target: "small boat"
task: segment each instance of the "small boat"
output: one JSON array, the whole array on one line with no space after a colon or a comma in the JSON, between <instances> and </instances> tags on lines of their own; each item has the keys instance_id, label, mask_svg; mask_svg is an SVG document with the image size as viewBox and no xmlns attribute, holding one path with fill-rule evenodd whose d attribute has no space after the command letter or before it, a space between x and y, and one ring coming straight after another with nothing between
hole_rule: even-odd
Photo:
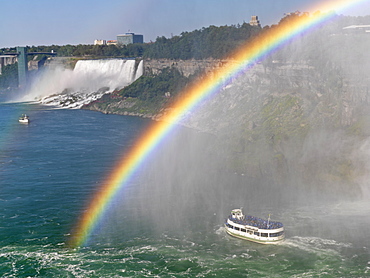
<instances>
[{"instance_id":1,"label":"small boat","mask_svg":"<svg viewBox=\"0 0 370 278\"><path fill-rule=\"evenodd\" d=\"M270 217L266 220L252 216L247 215L243 215L242 209L233 209L228 217L225 222L226 231L229 235L243 239L259 243L266 244L276 244L280 242L285 239L284 232L284 228L282 223L273 221L270 221Z\"/></svg>"},{"instance_id":2,"label":"small boat","mask_svg":"<svg viewBox=\"0 0 370 278\"><path fill-rule=\"evenodd\" d=\"M22 123L29 123L30 122L29 118L26 114L22 114L20 118L19 117L19 122Z\"/></svg>"}]
</instances>

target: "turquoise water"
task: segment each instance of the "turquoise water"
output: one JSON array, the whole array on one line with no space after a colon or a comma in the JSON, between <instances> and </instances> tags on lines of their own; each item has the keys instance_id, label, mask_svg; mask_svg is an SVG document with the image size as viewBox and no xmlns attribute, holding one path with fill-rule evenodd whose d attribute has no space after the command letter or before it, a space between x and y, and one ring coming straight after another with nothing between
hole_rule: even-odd
<instances>
[{"instance_id":1,"label":"turquoise water","mask_svg":"<svg viewBox=\"0 0 370 278\"><path fill-rule=\"evenodd\" d=\"M151 122L140 118L101 114L80 110L59 110L32 104L13 104L1 103L0 111L0 277L366 277L370 276L370 256L368 234L370 206L366 200L349 201L342 197L316 199L320 194L311 195L288 188L279 188L242 176L226 173L215 150L209 149L212 136L181 128L176 131L153 152L130 183L117 194L104 218L85 246L73 250L66 246L73 226L92 195L106 179L116 164ZM265 246L230 237L223 230L223 221L232 208L242 207L253 215L264 218L272 212L272 220L283 222L286 228L286 240L278 246ZM30 114L31 122L28 126L17 122L18 116L23 113Z\"/></svg>"}]
</instances>

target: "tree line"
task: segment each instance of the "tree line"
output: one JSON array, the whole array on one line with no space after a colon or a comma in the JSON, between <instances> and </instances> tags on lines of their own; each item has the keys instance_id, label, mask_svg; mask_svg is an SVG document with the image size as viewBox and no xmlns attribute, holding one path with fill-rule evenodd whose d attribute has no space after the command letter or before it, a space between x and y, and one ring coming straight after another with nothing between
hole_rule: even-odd
<instances>
[{"instance_id":1,"label":"tree line","mask_svg":"<svg viewBox=\"0 0 370 278\"><path fill-rule=\"evenodd\" d=\"M91 57L95 58L100 57L120 57L124 58L133 57L140 57L158 59L158 58L175 59L195 59L222 58L236 47L260 32L261 28L257 26L252 26L246 22L241 25L223 26L218 27L211 26L190 32L184 32L179 35L171 38L161 37L157 37L156 41L151 43L121 45L67 45L61 46L57 45L45 46L27 46L27 52L57 52L58 56L65 57ZM9 49L0 49L0 53L5 52L16 52L14 47Z\"/></svg>"},{"instance_id":2,"label":"tree line","mask_svg":"<svg viewBox=\"0 0 370 278\"><path fill-rule=\"evenodd\" d=\"M155 43L148 46L144 53L146 58L160 59L158 58L177 59L185 60L190 59L203 59L212 58L219 59L224 57L233 50L240 45L254 36L260 33L262 29L258 26L252 26L246 22L241 25L223 26L218 27L211 26L190 32L184 32L177 36L171 38L159 37L156 39Z\"/></svg>"}]
</instances>

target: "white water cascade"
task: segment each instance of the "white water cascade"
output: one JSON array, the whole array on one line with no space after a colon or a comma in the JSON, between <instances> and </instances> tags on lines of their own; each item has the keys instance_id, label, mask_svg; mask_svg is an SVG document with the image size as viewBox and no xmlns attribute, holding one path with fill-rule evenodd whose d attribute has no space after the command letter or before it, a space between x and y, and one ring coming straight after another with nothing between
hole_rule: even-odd
<instances>
[{"instance_id":1,"label":"white water cascade","mask_svg":"<svg viewBox=\"0 0 370 278\"><path fill-rule=\"evenodd\" d=\"M141 60L136 69L136 60L112 59L107 60L79 60L76 64L74 70L68 70L59 66L54 68L51 66L44 71L40 76L35 79L30 89L24 97L20 101L38 101L43 104L56 106L66 108L79 108L83 105L100 98L102 95L124 87L129 85L143 74L143 64Z\"/></svg>"}]
</instances>

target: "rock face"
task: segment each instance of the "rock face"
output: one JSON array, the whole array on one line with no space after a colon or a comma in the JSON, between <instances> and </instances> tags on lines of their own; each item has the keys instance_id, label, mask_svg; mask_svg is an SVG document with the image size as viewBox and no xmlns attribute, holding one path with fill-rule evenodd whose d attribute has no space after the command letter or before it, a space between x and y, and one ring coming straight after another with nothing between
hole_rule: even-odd
<instances>
[{"instance_id":1,"label":"rock face","mask_svg":"<svg viewBox=\"0 0 370 278\"><path fill-rule=\"evenodd\" d=\"M259 64L216 94L182 122L186 126L217 135L218 140L217 151L224 154L225 164L229 166L231 171L257 178L271 178L274 184L286 184L308 188L319 185L323 191L328 190L340 191L344 188L354 194L359 194L363 178L366 174L368 162L358 150L365 144L370 133L370 110L369 78L358 79L358 77L330 67L319 69L304 62L266 65Z\"/></svg>"},{"instance_id":2,"label":"rock face","mask_svg":"<svg viewBox=\"0 0 370 278\"><path fill-rule=\"evenodd\" d=\"M202 72L210 72L222 66L226 61L222 60L211 59L203 60L180 60L158 59L159 60L146 59L144 62L144 74L157 74L165 68L176 67L184 76L188 77L188 76Z\"/></svg>"},{"instance_id":3,"label":"rock face","mask_svg":"<svg viewBox=\"0 0 370 278\"><path fill-rule=\"evenodd\" d=\"M213 133L222 132L223 128L222 122L239 125L248 121L246 128L250 129L263 124L270 125L269 129L279 126L284 127L294 122L298 125L294 128L320 127L345 128L357 122L362 113L366 113L366 105L370 103L369 80L358 82L350 77L338 72L329 76L324 72L320 72L314 67L303 63L276 65L272 68L261 65L257 65L232 83L226 86L185 121L184 124ZM213 121L209 119L218 119Z\"/></svg>"}]
</instances>

